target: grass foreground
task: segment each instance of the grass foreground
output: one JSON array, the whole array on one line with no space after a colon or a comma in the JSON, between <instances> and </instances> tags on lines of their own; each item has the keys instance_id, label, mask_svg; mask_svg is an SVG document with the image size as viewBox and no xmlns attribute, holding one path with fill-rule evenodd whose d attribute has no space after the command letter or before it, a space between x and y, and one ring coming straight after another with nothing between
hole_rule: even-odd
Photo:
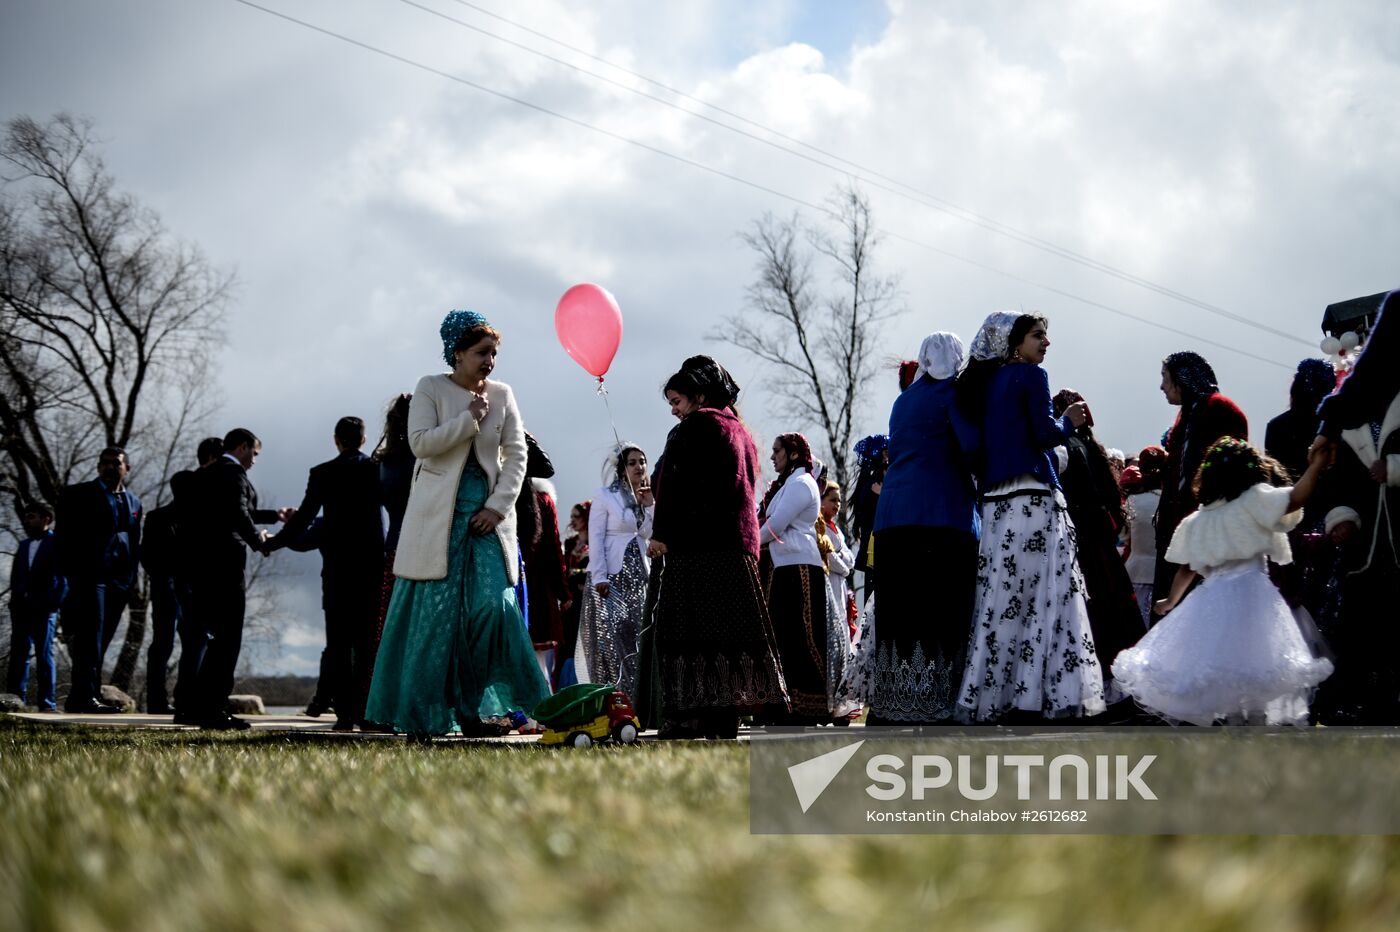
<instances>
[{"instance_id":1,"label":"grass foreground","mask_svg":"<svg viewBox=\"0 0 1400 932\"><path fill-rule=\"evenodd\" d=\"M323 741L282 734L223 735L36 726L0 718L0 929L284 930L450 927L574 929L902 928L1287 930L1400 928L1400 839L1393 837L1103 837L1000 836L794 837L748 834L748 749L733 743L646 744L579 752L453 742L418 748L395 741Z\"/></svg>"}]
</instances>

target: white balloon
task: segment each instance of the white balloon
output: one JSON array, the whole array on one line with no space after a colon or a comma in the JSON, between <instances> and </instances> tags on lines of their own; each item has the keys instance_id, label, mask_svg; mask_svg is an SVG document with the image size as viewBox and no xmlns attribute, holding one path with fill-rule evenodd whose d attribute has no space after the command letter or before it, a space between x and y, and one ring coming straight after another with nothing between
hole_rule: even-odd
<instances>
[{"instance_id":1,"label":"white balloon","mask_svg":"<svg viewBox=\"0 0 1400 932\"><path fill-rule=\"evenodd\" d=\"M1340 343L1343 348L1349 351L1356 349L1360 342L1358 334L1353 331L1349 331L1342 334L1340 338Z\"/></svg>"},{"instance_id":2,"label":"white balloon","mask_svg":"<svg viewBox=\"0 0 1400 932\"><path fill-rule=\"evenodd\" d=\"M1321 341L1320 346L1321 351L1328 356L1332 356L1337 354L1341 348L1341 341L1334 337L1328 336Z\"/></svg>"}]
</instances>

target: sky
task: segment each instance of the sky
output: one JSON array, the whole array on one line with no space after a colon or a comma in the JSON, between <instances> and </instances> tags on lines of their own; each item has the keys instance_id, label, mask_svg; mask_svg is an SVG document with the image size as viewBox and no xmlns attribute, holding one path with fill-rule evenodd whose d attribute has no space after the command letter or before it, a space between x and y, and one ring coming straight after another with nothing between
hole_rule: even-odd
<instances>
[{"instance_id":1,"label":"sky","mask_svg":"<svg viewBox=\"0 0 1400 932\"><path fill-rule=\"evenodd\" d=\"M378 425L388 399L442 368L437 324L452 307L480 310L505 334L496 376L513 386L526 424L555 460L562 511L597 488L613 432L591 379L564 354L553 331L554 304L570 285L591 280L610 289L621 305L626 333L606 383L618 430L656 456L672 423L659 388L684 356L709 351L729 366L745 389L740 405L761 447L796 425L778 417L757 363L713 338L724 319L743 310L756 263L738 235L765 212L785 217L859 175L884 237L875 258L880 271L899 276L904 313L880 331L880 359L910 358L927 332L951 329L969 342L987 312L1035 308L1051 318L1050 383L1077 388L1091 405L1101 441L1131 451L1158 440L1175 415L1158 390L1161 358L1178 349L1201 351L1256 430L1285 407L1292 367L1316 350L1326 304L1400 286L1400 5L1391 3L1021 2L559 2L555 0L258 0L261 5L425 66L418 68L231 0L10 0L0 7L0 119L70 112L92 118L118 185L158 212L169 231L238 275L218 367L216 432L247 425L265 440L253 477L264 503L297 504L310 466L333 456L332 424L347 413ZM316 557L278 556L280 644L250 658L261 672L312 673L323 641ZM503 37L829 163L816 164L503 42ZM891 371L862 399L861 434L883 430L897 387ZM1178 300L1026 244L1024 234L1193 299ZM539 32L753 122L745 124L535 35ZM1289 335L1284 337L1200 308L1204 303ZM610 136L546 114L518 100L600 128ZM709 167L709 172L618 137Z\"/></svg>"}]
</instances>

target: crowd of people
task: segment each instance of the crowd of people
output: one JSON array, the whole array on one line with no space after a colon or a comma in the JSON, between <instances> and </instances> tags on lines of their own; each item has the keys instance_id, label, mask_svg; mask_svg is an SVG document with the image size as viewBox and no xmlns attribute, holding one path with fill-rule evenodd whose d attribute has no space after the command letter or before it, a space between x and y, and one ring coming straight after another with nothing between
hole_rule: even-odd
<instances>
[{"instance_id":1,"label":"crowd of people","mask_svg":"<svg viewBox=\"0 0 1400 932\"><path fill-rule=\"evenodd\" d=\"M480 313L453 310L439 328L447 372L429 375L389 405L380 441L368 456L364 421L343 417L332 430L337 457L312 469L299 507L262 511L248 477L262 444L245 428L199 444L199 467L170 479L171 502L146 514L124 481L130 466L122 449L103 450L96 478L22 510L25 535L12 570L10 691L24 695L33 653L41 708L56 709L52 640L59 611L74 667L66 711L101 713L101 664L141 565L149 577L153 623L146 710L212 730L248 727L226 709L242 640L246 555L288 548L321 552L326 640L311 716L335 711L335 728L392 731L423 740L449 733L493 735L524 726L538 702L574 681L617 684L660 738L733 737L744 720L760 724L1034 723L1045 720L1393 724L1400 704L1400 664L1390 594L1400 579L1400 374L1390 365L1400 291L1385 298L1361 359L1340 383L1328 362L1304 359L1292 383L1290 409L1270 422L1262 448L1250 444L1248 422L1198 353L1176 352L1162 361L1161 393L1180 410L1161 443L1128 457L1099 443L1088 401L1069 387L1053 393L1043 364L1052 342L1044 315L993 312L967 347L954 333L933 332L901 370L888 431L861 440L855 488L842 489L798 432L777 435L767 456L777 479L762 489L759 448L738 410L739 384L710 356L686 358L661 389L677 422L654 461L637 443L618 444L592 499L572 505L561 536L549 455L528 431L510 386L492 378L502 336ZM165 679L177 632L181 648L172 709ZM854 520L841 528L843 496Z\"/></svg>"}]
</instances>

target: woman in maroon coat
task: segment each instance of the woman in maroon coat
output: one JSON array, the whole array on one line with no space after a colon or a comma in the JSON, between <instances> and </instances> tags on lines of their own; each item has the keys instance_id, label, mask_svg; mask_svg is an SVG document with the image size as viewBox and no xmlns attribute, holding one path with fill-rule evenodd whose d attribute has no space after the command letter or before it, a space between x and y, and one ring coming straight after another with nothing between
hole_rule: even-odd
<instances>
[{"instance_id":1,"label":"woman in maroon coat","mask_svg":"<svg viewBox=\"0 0 1400 932\"><path fill-rule=\"evenodd\" d=\"M1206 453L1222 436L1248 441L1248 423L1244 412L1220 392L1214 371L1205 359L1194 352L1185 351L1171 354L1163 361L1161 389L1168 402L1182 408L1164 442L1168 454L1160 502L1156 518L1157 564L1154 583L1154 601L1168 597L1178 566L1165 558L1174 532L1183 519L1196 510L1197 504L1193 490L1194 479Z\"/></svg>"},{"instance_id":2,"label":"woman in maroon coat","mask_svg":"<svg viewBox=\"0 0 1400 932\"><path fill-rule=\"evenodd\" d=\"M643 646L638 705L661 730L660 737L734 737L740 716L787 711L789 704L758 573L759 537L754 492L760 464L755 443L733 406L739 389L726 370L709 357L691 357L666 384L665 394L680 422L669 435L654 483L656 506L649 552L653 558L664 557L664 568L653 573L650 614Z\"/></svg>"}]
</instances>

